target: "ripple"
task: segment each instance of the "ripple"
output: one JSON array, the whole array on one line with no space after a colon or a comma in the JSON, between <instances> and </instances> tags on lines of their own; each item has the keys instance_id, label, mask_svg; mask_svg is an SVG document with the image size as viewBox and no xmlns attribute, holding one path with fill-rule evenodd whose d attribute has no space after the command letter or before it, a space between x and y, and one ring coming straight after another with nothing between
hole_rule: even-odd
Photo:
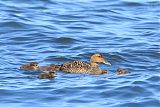
<instances>
[{"instance_id":1,"label":"ripple","mask_svg":"<svg viewBox=\"0 0 160 107\"><path fill-rule=\"evenodd\" d=\"M160 82L160 77L158 76L153 76L147 79L147 80L151 82Z\"/></svg>"},{"instance_id":2,"label":"ripple","mask_svg":"<svg viewBox=\"0 0 160 107\"><path fill-rule=\"evenodd\" d=\"M127 106L132 107L136 107L134 106L139 107L144 107L142 106L149 107L158 107L160 103L158 102L160 101L156 100L152 99L154 100L144 101L140 103L138 101L126 103L118 105L120 107L125 107ZM116 106L112 106L112 107L116 107L117 105Z\"/></svg>"},{"instance_id":3,"label":"ripple","mask_svg":"<svg viewBox=\"0 0 160 107\"><path fill-rule=\"evenodd\" d=\"M134 7L139 6L141 6L146 5L142 2L140 2L136 1L138 2L134 1L126 0L122 0L123 5L128 6Z\"/></svg>"},{"instance_id":4,"label":"ripple","mask_svg":"<svg viewBox=\"0 0 160 107\"><path fill-rule=\"evenodd\" d=\"M66 37L62 37L60 38L56 38L52 41L56 43L66 44L70 44L76 42L74 41L78 41L75 39Z\"/></svg>"},{"instance_id":5,"label":"ripple","mask_svg":"<svg viewBox=\"0 0 160 107\"><path fill-rule=\"evenodd\" d=\"M26 27L26 25L24 23L11 21L9 22L2 22L1 21L0 26L3 26L11 28L21 29Z\"/></svg>"},{"instance_id":6,"label":"ripple","mask_svg":"<svg viewBox=\"0 0 160 107\"><path fill-rule=\"evenodd\" d=\"M80 27L76 26L78 27L66 27L73 30L75 29L80 30L86 30L91 28L83 27L78 26Z\"/></svg>"}]
</instances>

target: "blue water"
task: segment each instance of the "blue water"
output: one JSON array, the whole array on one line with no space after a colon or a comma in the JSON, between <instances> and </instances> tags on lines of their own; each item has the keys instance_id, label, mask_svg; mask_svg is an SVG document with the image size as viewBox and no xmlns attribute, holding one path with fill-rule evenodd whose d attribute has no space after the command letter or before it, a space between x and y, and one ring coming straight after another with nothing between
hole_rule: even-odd
<instances>
[{"instance_id":1,"label":"blue water","mask_svg":"<svg viewBox=\"0 0 160 107\"><path fill-rule=\"evenodd\" d=\"M0 107L90 107L160 107L160 0L0 0ZM37 79L37 75L41 72L27 71L19 70L20 65L29 62L36 61L40 63L40 66L44 65L55 64L61 64L67 61L78 60L89 61L90 56L97 52L103 53L105 57L113 66L106 66L100 63L101 69L109 69L109 74L101 75L68 74L58 72L56 78L51 80L45 79L41 80ZM120 67L133 72L130 74L119 76L115 74L115 70Z\"/></svg>"}]
</instances>

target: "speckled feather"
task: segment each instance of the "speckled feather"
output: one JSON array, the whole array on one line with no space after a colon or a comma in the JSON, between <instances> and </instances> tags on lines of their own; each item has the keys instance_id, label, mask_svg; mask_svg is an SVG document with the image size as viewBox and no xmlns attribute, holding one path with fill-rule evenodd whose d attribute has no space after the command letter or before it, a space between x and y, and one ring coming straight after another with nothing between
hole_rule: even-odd
<instances>
[{"instance_id":1,"label":"speckled feather","mask_svg":"<svg viewBox=\"0 0 160 107\"><path fill-rule=\"evenodd\" d=\"M80 61L69 61L71 62L67 62L63 64L62 63L60 70L64 72L73 73L81 73L96 74L101 74L101 71L99 67L98 66L98 65L94 67L90 67L92 66L88 63Z\"/></svg>"},{"instance_id":2,"label":"speckled feather","mask_svg":"<svg viewBox=\"0 0 160 107\"><path fill-rule=\"evenodd\" d=\"M88 71L90 67L90 64L80 61L69 61L71 62L67 62L63 64L62 63L60 70L64 72L75 73L83 73Z\"/></svg>"}]
</instances>

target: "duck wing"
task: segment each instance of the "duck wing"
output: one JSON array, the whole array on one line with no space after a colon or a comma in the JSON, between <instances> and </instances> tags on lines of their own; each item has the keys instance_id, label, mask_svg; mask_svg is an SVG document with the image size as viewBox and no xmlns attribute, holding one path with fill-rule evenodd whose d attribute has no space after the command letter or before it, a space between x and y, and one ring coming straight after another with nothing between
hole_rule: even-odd
<instances>
[{"instance_id":1,"label":"duck wing","mask_svg":"<svg viewBox=\"0 0 160 107\"><path fill-rule=\"evenodd\" d=\"M73 73L86 73L91 69L91 65L88 63L80 61L69 61L71 62L67 62L61 65L60 70L64 72Z\"/></svg>"}]
</instances>

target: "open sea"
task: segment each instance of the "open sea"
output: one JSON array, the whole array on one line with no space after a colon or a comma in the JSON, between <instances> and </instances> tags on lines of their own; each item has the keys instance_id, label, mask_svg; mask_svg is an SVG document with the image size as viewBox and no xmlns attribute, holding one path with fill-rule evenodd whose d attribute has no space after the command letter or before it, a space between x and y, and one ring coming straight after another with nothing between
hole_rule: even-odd
<instances>
[{"instance_id":1,"label":"open sea","mask_svg":"<svg viewBox=\"0 0 160 107\"><path fill-rule=\"evenodd\" d=\"M160 107L160 0L0 0L0 107ZM42 72L38 71L30 71L20 70L19 67L23 64L34 61L39 62L40 66L52 64L61 64L68 61L79 60L89 62L91 54L98 53L102 53L105 57L112 65L108 66L99 63L101 69L107 69L110 74L98 75L76 74L66 74L58 71L54 79L38 79L37 76ZM129 70L132 74L120 75L116 75L116 68L121 68Z\"/></svg>"}]
</instances>

